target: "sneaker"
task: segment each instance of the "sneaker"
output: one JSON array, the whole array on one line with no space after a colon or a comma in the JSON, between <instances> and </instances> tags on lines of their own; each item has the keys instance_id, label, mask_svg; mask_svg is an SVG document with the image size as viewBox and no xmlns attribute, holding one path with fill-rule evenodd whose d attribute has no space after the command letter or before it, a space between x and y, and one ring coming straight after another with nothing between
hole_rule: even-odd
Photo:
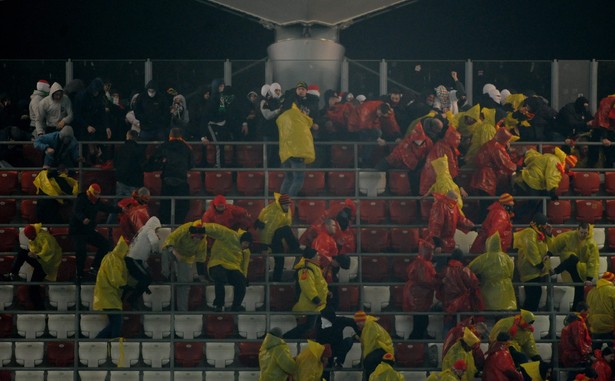
<instances>
[{"instance_id":1,"label":"sneaker","mask_svg":"<svg viewBox=\"0 0 615 381\"><path fill-rule=\"evenodd\" d=\"M11 274L13 273L9 274L8 273L9 280L15 282L24 282L28 280L22 277L17 274Z\"/></svg>"},{"instance_id":2,"label":"sneaker","mask_svg":"<svg viewBox=\"0 0 615 381\"><path fill-rule=\"evenodd\" d=\"M223 312L223 306L214 306L214 311L217 312Z\"/></svg>"},{"instance_id":3,"label":"sneaker","mask_svg":"<svg viewBox=\"0 0 615 381\"><path fill-rule=\"evenodd\" d=\"M245 311L245 307L244 307L240 305L241 306L232 306L230 310L230 311L235 312L240 312Z\"/></svg>"}]
</instances>

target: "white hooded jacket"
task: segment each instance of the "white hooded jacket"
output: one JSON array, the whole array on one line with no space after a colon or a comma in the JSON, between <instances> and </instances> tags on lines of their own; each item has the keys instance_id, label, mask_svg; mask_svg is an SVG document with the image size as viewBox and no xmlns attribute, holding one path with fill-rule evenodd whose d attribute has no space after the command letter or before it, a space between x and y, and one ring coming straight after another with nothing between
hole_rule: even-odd
<instances>
[{"instance_id":1,"label":"white hooded jacket","mask_svg":"<svg viewBox=\"0 0 615 381\"><path fill-rule=\"evenodd\" d=\"M161 227L160 220L154 216L149 219L136 235L131 243L127 257L145 262L152 252L157 252L159 248L159 239L156 233L156 229Z\"/></svg>"},{"instance_id":2,"label":"white hooded jacket","mask_svg":"<svg viewBox=\"0 0 615 381\"><path fill-rule=\"evenodd\" d=\"M54 101L52 97L55 92L64 90L59 83L54 82L50 89L49 95L40 101L38 108L38 114L35 131L36 135L45 134L45 127L56 128L59 132L58 122L62 120L64 121L65 125L69 125L73 120L73 113L70 99L65 93L60 101Z\"/></svg>"}]
</instances>

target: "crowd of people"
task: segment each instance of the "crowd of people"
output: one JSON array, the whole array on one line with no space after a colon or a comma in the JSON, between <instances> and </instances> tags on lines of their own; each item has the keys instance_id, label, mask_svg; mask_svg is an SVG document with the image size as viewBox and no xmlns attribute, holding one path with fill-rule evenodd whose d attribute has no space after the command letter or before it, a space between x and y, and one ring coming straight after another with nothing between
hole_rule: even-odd
<instances>
[{"instance_id":1,"label":"crowd of people","mask_svg":"<svg viewBox=\"0 0 615 381\"><path fill-rule=\"evenodd\" d=\"M441 373L432 373L430 380L530 380L550 380L550 367L538 353L532 332L544 285L557 279L575 283L571 313L561 334L559 357L561 366L581 370L569 373L569 379L609 380L615 324L615 274L598 272L598 251L591 224L580 223L576 229L554 236L548 220L541 212L544 199L558 200L560 182L576 165L613 167L615 147L611 145L615 128L615 96L604 97L595 116L589 112L589 102L583 96L555 112L546 99L531 92L502 91L487 83L478 104L469 105L456 72L451 72L452 86L441 85L416 97L395 90L377 100L327 90L321 102L319 88L301 81L285 92L278 83L268 84L240 99L223 81L215 80L194 112L189 113L186 99L176 89L161 90L153 80L125 106L109 82L96 78L88 85L38 82L31 98L27 126L19 129L6 101L0 111L4 141L32 139L34 147L44 153L44 166L34 182L39 194L51 196L38 204L37 214L42 224L27 224L23 230L30 247L18 251L9 279L21 280L19 270L25 261L34 268L31 281L55 281L63 250L43 224L61 223L62 194L75 196L68 224L77 259L76 283L95 281L93 309L103 311L121 311L126 300L136 305L152 283L147 264L150 254L160 255L164 279L181 283L175 287L177 311L188 311L189 283L196 279L215 283L214 311L224 311L226 285L233 286L233 301L227 311L242 312L251 251L275 255L271 282L294 281L298 296L292 311L307 314L287 333L273 327L265 336L259 356L262 380L318 380L329 377L328 369L342 367L354 340L361 342L364 381L404 379L395 370L395 352L390 334L378 323L378 319L359 310L352 319L337 316L339 271L350 267L350 255L358 252L354 227L358 211L352 199L332 206L298 238L293 228L293 200L302 190L306 166L330 167L329 153L313 142L355 141L365 143L359 154L359 166L383 171L394 168L407 171L412 196L420 196L421 208L426 210L428 227L408 268L403 294L403 311L413 315L413 329L408 340L431 340L428 313L436 307L445 313L443 330L447 333ZM222 141L277 141L267 151L269 166L287 168L283 183L271 202L256 217L217 194L202 218L187 221L189 201L170 197L189 195L187 172L197 166L223 167L226 161ZM94 181L81 193L70 171L82 164L116 169L118 204L101 201L101 186ZM143 187L143 171L161 170L163 204L158 217L148 214L149 191ZM119 220L121 235L114 246L96 230L99 212L109 213L109 223ZM215 160L210 163L196 163L190 140L215 145ZM479 231L470 251L471 262L456 248L455 231ZM484 311L503 313L489 332L478 317L457 321L457 313L477 313ZM121 314L108 313L109 323L97 338L119 337L122 325ZM284 340L309 340L306 349L293 359ZM19 145L2 145L2 159L9 165L20 155ZM40 286L30 286L30 296L37 309L45 308ZM284 255L296 257L293 276L284 273ZM479 208L463 208L467 195L482 196ZM549 152L539 152L534 141L555 142L559 145ZM523 301L518 304L513 279L525 283ZM470 183L460 184L460 168L473 169ZM138 142L164 140L151 154ZM125 142L115 149L99 143L120 138ZM160 238L163 225L178 225L166 238ZM96 247L96 256L88 263L87 244ZM490 342L486 354L480 350L481 339ZM347 326L354 330L353 337L342 337ZM532 200L516 201L516 196L535 196ZM602 142L588 148L581 141ZM514 231L513 223L528 226ZM441 267L434 258L447 258ZM78 142L87 142L81 153ZM516 260L508 254L516 249ZM552 259L560 264L551 269ZM518 140L529 144L509 144Z\"/></svg>"}]
</instances>

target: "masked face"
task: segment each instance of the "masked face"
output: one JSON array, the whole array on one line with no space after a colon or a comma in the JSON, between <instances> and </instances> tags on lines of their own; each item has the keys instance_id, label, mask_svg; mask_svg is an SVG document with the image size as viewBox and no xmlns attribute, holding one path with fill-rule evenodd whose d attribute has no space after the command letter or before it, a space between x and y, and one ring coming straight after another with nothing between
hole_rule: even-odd
<instances>
[{"instance_id":1,"label":"masked face","mask_svg":"<svg viewBox=\"0 0 615 381\"><path fill-rule=\"evenodd\" d=\"M56 101L60 101L63 97L63 91L61 90L54 92L52 96L52 99Z\"/></svg>"},{"instance_id":2,"label":"masked face","mask_svg":"<svg viewBox=\"0 0 615 381\"><path fill-rule=\"evenodd\" d=\"M148 89L147 92L148 96L151 98L153 98L156 94L156 90L152 89Z\"/></svg>"}]
</instances>

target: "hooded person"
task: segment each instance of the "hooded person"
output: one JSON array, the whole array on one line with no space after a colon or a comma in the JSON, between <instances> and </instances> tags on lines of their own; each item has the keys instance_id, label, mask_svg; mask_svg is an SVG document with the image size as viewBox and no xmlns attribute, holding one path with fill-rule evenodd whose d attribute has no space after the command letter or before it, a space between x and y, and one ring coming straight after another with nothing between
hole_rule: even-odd
<instances>
[{"instance_id":1,"label":"hooded person","mask_svg":"<svg viewBox=\"0 0 615 381\"><path fill-rule=\"evenodd\" d=\"M486 338L488 334L488 327L482 320L480 317L469 316L450 329L448 331L444 340L442 350L442 358L444 358L453 345L459 341L464 335L466 329L469 329L474 335L480 339ZM480 346L473 346L471 351L476 352L473 358L478 369L482 368L484 361L484 355Z\"/></svg>"},{"instance_id":2,"label":"hooded person","mask_svg":"<svg viewBox=\"0 0 615 381\"><path fill-rule=\"evenodd\" d=\"M603 167L608 168L612 167L615 160L615 145L611 144L615 141L615 93L601 99L592 122L591 142L601 142L603 146L588 146L588 160L587 164L590 168L595 166L598 162L600 158L600 152L603 151L604 159Z\"/></svg>"},{"instance_id":3,"label":"hooded person","mask_svg":"<svg viewBox=\"0 0 615 381\"><path fill-rule=\"evenodd\" d=\"M470 140L470 144L464 156L464 159L466 166L473 167L477 166L475 160L477 154L483 145L493 139L496 133L496 129L493 110L489 109L482 109L481 113L483 116L483 120L474 126L472 135Z\"/></svg>"},{"instance_id":4,"label":"hooded person","mask_svg":"<svg viewBox=\"0 0 615 381\"><path fill-rule=\"evenodd\" d=\"M523 102L529 116L527 120L530 123L528 127L519 129L521 139L525 141L559 141L564 140L564 137L559 135L556 131L556 123L557 111L550 107L547 100L540 96L533 95L535 96L530 96Z\"/></svg>"},{"instance_id":5,"label":"hooded person","mask_svg":"<svg viewBox=\"0 0 615 381\"><path fill-rule=\"evenodd\" d=\"M528 362L528 358L534 361L543 361L537 349L533 333L534 329L533 324L535 320L534 314L528 310L521 309L519 314L498 320L491 330L489 336L489 340L490 344L495 342L500 333L504 332L510 335L510 345L511 353L516 364Z\"/></svg>"},{"instance_id":6,"label":"hooded person","mask_svg":"<svg viewBox=\"0 0 615 381\"><path fill-rule=\"evenodd\" d=\"M475 363L474 356L478 354L481 358L480 362L484 363L484 356L481 350L477 351L472 349L480 345L480 339L467 326L464 330L463 335L456 343L452 345L443 358L442 363L442 369L446 369L453 366L458 360L463 360L466 364L466 370L460 380L465 381L473 380L476 374L479 370Z\"/></svg>"},{"instance_id":7,"label":"hooded person","mask_svg":"<svg viewBox=\"0 0 615 381\"><path fill-rule=\"evenodd\" d=\"M583 314L575 313L570 313L565 320L566 325L562 329L558 345L558 349L560 364L566 368L573 368L584 367L591 361L590 358L592 354L592 340Z\"/></svg>"},{"instance_id":8,"label":"hooded person","mask_svg":"<svg viewBox=\"0 0 615 381\"><path fill-rule=\"evenodd\" d=\"M420 122L419 122L403 140L397 144L389 156L386 157L386 162L389 168L401 169L405 169L409 171L413 171L421 169L428 153L433 146L432 140L426 135Z\"/></svg>"},{"instance_id":9,"label":"hooded person","mask_svg":"<svg viewBox=\"0 0 615 381\"><path fill-rule=\"evenodd\" d=\"M121 311L123 307L122 299L123 289L128 283L128 271L125 261L125 257L129 249L127 243L120 237L116 246L103 260L99 271L97 275L93 299L93 310L98 311ZM105 328L99 332L96 338L116 338L121 336L122 318L121 314L115 314L113 313L108 315L109 322Z\"/></svg>"},{"instance_id":10,"label":"hooded person","mask_svg":"<svg viewBox=\"0 0 615 381\"><path fill-rule=\"evenodd\" d=\"M340 268L347 269L350 267L350 258L344 254L340 253L336 239L337 232L340 228L338 222L331 218L326 220L320 227L320 231L312 243L311 247L319 253L320 261L320 266L323 272L323 275L328 284L339 281L337 275ZM333 298L337 302L337 296L334 288L331 289L334 294Z\"/></svg>"},{"instance_id":11,"label":"hooded person","mask_svg":"<svg viewBox=\"0 0 615 381\"><path fill-rule=\"evenodd\" d=\"M337 245L339 254L347 254L356 252L356 233L351 227L352 222L356 219L356 205L352 200L347 199L342 202L335 203L320 216L316 220L301 236L299 240L301 245L310 246L322 230L327 219L334 219L337 223L339 228L336 232L334 237Z\"/></svg>"},{"instance_id":12,"label":"hooded person","mask_svg":"<svg viewBox=\"0 0 615 381\"><path fill-rule=\"evenodd\" d=\"M485 253L478 256L467 267L474 272L480 280L480 287L484 305L484 309L489 311L510 310L517 310L516 296L512 280L514 272L514 261L507 253L503 251L499 233L497 231L487 239L485 247Z\"/></svg>"},{"instance_id":13,"label":"hooded person","mask_svg":"<svg viewBox=\"0 0 615 381\"><path fill-rule=\"evenodd\" d=\"M601 278L597 280L596 287L590 290L586 299L589 306L589 311L587 321L589 325L591 336L594 341L603 340L609 340L613 339L613 332L615 329L615 286L613 283L615 280L615 274L607 271L603 274Z\"/></svg>"},{"instance_id":14,"label":"hooded person","mask_svg":"<svg viewBox=\"0 0 615 381\"><path fill-rule=\"evenodd\" d=\"M500 250L507 253L512 247L513 238L512 221L514 214L513 210L515 204L513 196L508 193L502 193L500 197L487 208L487 215L483 222L476 238L470 248L469 252L473 254L481 254L486 251L485 244L487 239L497 232L499 234L501 246Z\"/></svg>"},{"instance_id":15,"label":"hooded person","mask_svg":"<svg viewBox=\"0 0 615 381\"><path fill-rule=\"evenodd\" d=\"M170 115L168 107L168 102L165 98L164 93L160 91L156 81L150 80L146 85L144 91L140 93L134 105L134 114L139 123L140 132L139 136L141 140L145 141L158 140L162 139L169 125L169 121Z\"/></svg>"},{"instance_id":16,"label":"hooded person","mask_svg":"<svg viewBox=\"0 0 615 381\"><path fill-rule=\"evenodd\" d=\"M150 218L148 204L151 196L148 188L140 187L140 188L132 192L131 197L123 198L117 205L125 211L120 216L119 223L122 235L129 244L137 233L146 223Z\"/></svg>"},{"instance_id":17,"label":"hooded person","mask_svg":"<svg viewBox=\"0 0 615 381\"><path fill-rule=\"evenodd\" d=\"M589 108L590 102L586 97L582 96L577 98L574 102L569 103L560 109L557 116L557 132L565 139L577 140L579 137L591 135L590 134L593 118Z\"/></svg>"},{"instance_id":18,"label":"hooded person","mask_svg":"<svg viewBox=\"0 0 615 381\"><path fill-rule=\"evenodd\" d=\"M297 371L297 364L291 353L289 348L285 341L281 338L282 334L280 329L276 327L272 329L265 337L259 351L259 368L260 370L259 381L286 381L289 376L294 377Z\"/></svg>"},{"instance_id":19,"label":"hooded person","mask_svg":"<svg viewBox=\"0 0 615 381\"><path fill-rule=\"evenodd\" d=\"M459 194L454 190L449 190L446 194L436 193L434 195L435 201L430 211L428 227L429 231L428 237L441 252L450 252L455 248L456 244L454 238L455 232L458 229L466 233L476 228L474 223L464 216L459 206Z\"/></svg>"},{"instance_id":20,"label":"hooded person","mask_svg":"<svg viewBox=\"0 0 615 381\"><path fill-rule=\"evenodd\" d=\"M30 97L29 108L30 127L34 136L37 136L36 129L36 125L38 118L38 108L40 101L49 95L50 87L49 83L45 80L39 80L36 85L36 87Z\"/></svg>"},{"instance_id":21,"label":"hooded person","mask_svg":"<svg viewBox=\"0 0 615 381\"><path fill-rule=\"evenodd\" d=\"M395 356L391 353L386 353L382 358L380 363L369 377L369 381L401 381L405 380L404 376L393 368L395 364Z\"/></svg>"},{"instance_id":22,"label":"hooded person","mask_svg":"<svg viewBox=\"0 0 615 381\"><path fill-rule=\"evenodd\" d=\"M74 123L75 131L82 141L98 141L111 139L111 131L107 114L106 109L107 108L103 81L99 78L94 78L86 88L77 94L74 105L75 115Z\"/></svg>"},{"instance_id":23,"label":"hooded person","mask_svg":"<svg viewBox=\"0 0 615 381\"><path fill-rule=\"evenodd\" d=\"M483 311L483 303L478 278L463 262L463 252L459 249L455 249L448 258L446 268L439 273L440 284L436 292L436 298L441 301L444 311L450 314L454 314L458 312ZM454 316L449 315L444 317L447 325L451 327L457 323Z\"/></svg>"},{"instance_id":24,"label":"hooded person","mask_svg":"<svg viewBox=\"0 0 615 381\"><path fill-rule=\"evenodd\" d=\"M432 372L426 381L457 381L461 380L466 371L467 367L465 360L459 359L450 367L442 370L440 373Z\"/></svg>"},{"instance_id":25,"label":"hooded person","mask_svg":"<svg viewBox=\"0 0 615 381\"><path fill-rule=\"evenodd\" d=\"M214 223L222 225L233 230L241 229L246 230L252 226L252 219L247 210L241 207L228 203L226 199L223 195L220 194L215 196L207 210L202 217L202 221L205 223Z\"/></svg>"},{"instance_id":26,"label":"hooded person","mask_svg":"<svg viewBox=\"0 0 615 381\"><path fill-rule=\"evenodd\" d=\"M68 126L72 123L74 118L72 104L68 96L64 94L64 89L59 83L54 82L50 88L47 83L47 95L38 102L35 110L35 115L34 126L33 135L36 137L47 133L60 131L64 126ZM30 108L34 107L31 101Z\"/></svg>"},{"instance_id":27,"label":"hooded person","mask_svg":"<svg viewBox=\"0 0 615 381\"><path fill-rule=\"evenodd\" d=\"M523 375L517 368L509 350L510 335L504 332L500 332L493 343L491 343L487 352L481 379L484 381L524 381Z\"/></svg>"},{"instance_id":28,"label":"hooded person","mask_svg":"<svg viewBox=\"0 0 615 381\"><path fill-rule=\"evenodd\" d=\"M140 228L131 243L125 259L128 272L131 277L138 282L133 286L134 290L131 296L131 301L134 302L145 292L150 293L149 286L152 280L147 264L148 259L152 253L159 253L160 241L159 230L161 226L160 220L155 216L148 219L144 225Z\"/></svg>"},{"instance_id":29,"label":"hooded person","mask_svg":"<svg viewBox=\"0 0 615 381\"><path fill-rule=\"evenodd\" d=\"M594 357L596 358L591 367L594 371L596 375L596 381L608 381L612 379L612 369L611 365L615 358L615 354L613 348L608 346L601 350L598 349L594 350Z\"/></svg>"},{"instance_id":30,"label":"hooded person","mask_svg":"<svg viewBox=\"0 0 615 381\"><path fill-rule=\"evenodd\" d=\"M174 94L172 99L172 103L170 107L170 128L178 127L186 130L189 125L190 121L190 117L187 103L184 95L180 94Z\"/></svg>"},{"instance_id":31,"label":"hooded person","mask_svg":"<svg viewBox=\"0 0 615 381\"><path fill-rule=\"evenodd\" d=\"M38 136L34 141L34 148L45 153L43 168L57 167L63 165L68 168L72 168L77 167L80 159L79 152L79 145L74 136L74 132L71 126L66 125L59 131Z\"/></svg>"},{"instance_id":32,"label":"hooded person","mask_svg":"<svg viewBox=\"0 0 615 381\"><path fill-rule=\"evenodd\" d=\"M364 380L369 380L369 378L381 361L383 356L387 353L394 355L394 349L391 337L387 331L377 322L378 318L371 316L360 310L354 314L354 319L361 332L360 339L362 354L364 374Z\"/></svg>"},{"instance_id":33,"label":"hooded person","mask_svg":"<svg viewBox=\"0 0 615 381\"><path fill-rule=\"evenodd\" d=\"M458 158L460 154L458 150L460 142L461 136L454 127L449 126L445 133L444 138L434 143L434 145L428 154L420 176L420 186L419 193L423 195L427 193L436 180L436 173L434 168L432 167L431 162L441 157L446 156L448 160L448 166L449 172L452 178L456 178L459 173L459 169Z\"/></svg>"},{"instance_id":34,"label":"hooded person","mask_svg":"<svg viewBox=\"0 0 615 381\"><path fill-rule=\"evenodd\" d=\"M342 369L347 354L353 346L354 340L358 340L360 331L354 319L342 316L337 316L334 309L330 306L328 306L321 311L320 322L320 327L317 326L316 337L316 341L322 344L327 344L331 346L330 362L328 368L334 365ZM344 332L348 327L355 332L351 337L345 337Z\"/></svg>"},{"instance_id":35,"label":"hooded person","mask_svg":"<svg viewBox=\"0 0 615 381\"><path fill-rule=\"evenodd\" d=\"M77 180L69 176L68 170L64 166L60 166L56 169L44 169L38 173L33 182L36 189L36 195L57 196L76 195L78 192L79 185ZM64 199L58 198L38 199L36 206L36 214L40 222L45 223L65 223L66 221L60 213L61 209L67 204Z\"/></svg>"},{"instance_id":36,"label":"hooded person","mask_svg":"<svg viewBox=\"0 0 615 381\"><path fill-rule=\"evenodd\" d=\"M426 194L422 196L427 196L431 194L445 194L452 190L458 195L462 195L462 189L454 181L450 174L448 156L444 156L430 162L436 175L435 181ZM462 211L463 205L462 197L458 197L457 202L460 211ZM421 207L425 207L423 204Z\"/></svg>"},{"instance_id":37,"label":"hooded person","mask_svg":"<svg viewBox=\"0 0 615 381\"><path fill-rule=\"evenodd\" d=\"M460 113L456 115L457 124L457 128L461 135L463 141L470 141L475 129L480 123L482 121L480 105L477 104L472 107L466 111Z\"/></svg>"},{"instance_id":38,"label":"hooded person","mask_svg":"<svg viewBox=\"0 0 615 381\"><path fill-rule=\"evenodd\" d=\"M331 349L329 345L323 345L317 342L307 339L307 345L295 358L297 369L296 376L297 380L308 381L321 381L324 368L331 354Z\"/></svg>"}]
</instances>

